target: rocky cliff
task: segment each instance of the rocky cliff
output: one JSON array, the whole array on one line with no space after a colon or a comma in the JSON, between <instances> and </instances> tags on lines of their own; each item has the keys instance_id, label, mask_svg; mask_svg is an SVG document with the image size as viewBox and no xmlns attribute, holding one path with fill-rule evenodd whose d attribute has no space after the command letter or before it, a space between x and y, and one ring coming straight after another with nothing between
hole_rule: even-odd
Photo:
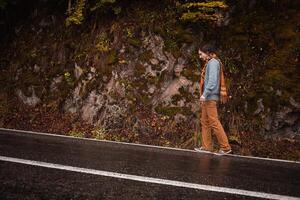
<instances>
[{"instance_id":1,"label":"rocky cliff","mask_svg":"<svg viewBox=\"0 0 300 200\"><path fill-rule=\"evenodd\" d=\"M272 156L266 146L271 147L274 140L279 141L277 151L288 149L282 157L279 152L275 157L299 159L299 146L300 126L300 89L299 52L300 44L299 3L272 2L268 4L263 4L256 1L242 1L238 3L231 3L225 19L222 23L211 26L201 23L185 23L180 21L174 6L154 2L132 2L120 16L90 17L81 26L65 27L65 15L61 12L43 8L34 9L26 19L20 21L15 27L10 40L3 41L1 55L0 123L2 127L12 127L115 140L187 148L192 148L198 143L199 131L199 82L202 65L197 56L197 47L212 42L220 48L220 57L225 64L226 76L231 98L228 104L220 106L220 117L233 145L240 154ZM253 140L260 142L257 148Z\"/></svg>"}]
</instances>

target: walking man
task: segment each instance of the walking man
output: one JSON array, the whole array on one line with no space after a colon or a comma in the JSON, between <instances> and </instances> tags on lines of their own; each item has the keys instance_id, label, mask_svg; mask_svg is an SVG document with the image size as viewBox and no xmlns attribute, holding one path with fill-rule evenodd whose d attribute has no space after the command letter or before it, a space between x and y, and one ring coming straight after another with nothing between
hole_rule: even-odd
<instances>
[{"instance_id":1,"label":"walking man","mask_svg":"<svg viewBox=\"0 0 300 200\"><path fill-rule=\"evenodd\" d=\"M201 74L200 89L200 100L202 111L201 115L202 137L202 146L199 148L195 148L196 151L213 151L212 142L212 131L214 131L218 141L219 145L219 149L218 153L222 154L226 154L231 153L231 148L229 144L228 139L222 125L219 120L218 115L217 108L217 104L220 100L220 89L223 95L223 84L226 92L226 88L224 82L223 73L221 63L217 57L216 52L213 46L205 46L198 50L199 58L205 62L205 65L203 69Z\"/></svg>"}]
</instances>

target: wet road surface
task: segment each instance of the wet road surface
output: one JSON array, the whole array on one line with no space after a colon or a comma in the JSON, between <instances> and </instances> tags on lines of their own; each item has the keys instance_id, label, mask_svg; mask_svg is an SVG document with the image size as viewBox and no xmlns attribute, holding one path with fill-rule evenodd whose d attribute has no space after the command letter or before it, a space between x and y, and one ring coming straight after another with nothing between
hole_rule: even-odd
<instances>
[{"instance_id":1,"label":"wet road surface","mask_svg":"<svg viewBox=\"0 0 300 200\"><path fill-rule=\"evenodd\" d=\"M219 156L194 152L144 146L89 140L26 132L10 131L0 128L0 156L4 158L15 158L30 161L35 161L62 166L69 166L86 169L129 175L148 178L163 179L183 183L203 185L208 189L196 189L183 186L175 186L171 184L162 184L144 181L137 181L128 179L97 175L75 171L52 168L7 161L0 159L0 199L259 199L247 194L243 195L234 192L239 190L271 194L268 198L281 199L300 199L300 164L293 162L285 162L226 156ZM214 192L209 189L210 187L222 190L227 188L236 190Z\"/></svg>"}]
</instances>

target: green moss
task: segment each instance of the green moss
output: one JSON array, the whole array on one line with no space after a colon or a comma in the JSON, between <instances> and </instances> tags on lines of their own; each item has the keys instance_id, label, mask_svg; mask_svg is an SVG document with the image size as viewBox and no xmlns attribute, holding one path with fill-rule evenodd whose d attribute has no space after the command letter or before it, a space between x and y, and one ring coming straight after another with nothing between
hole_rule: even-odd
<instances>
[{"instance_id":1,"label":"green moss","mask_svg":"<svg viewBox=\"0 0 300 200\"><path fill-rule=\"evenodd\" d=\"M134 36L134 30L133 29L128 27L128 28L125 29L127 39L128 38L133 38Z\"/></svg>"},{"instance_id":2,"label":"green moss","mask_svg":"<svg viewBox=\"0 0 300 200\"><path fill-rule=\"evenodd\" d=\"M96 81L96 79L93 79L87 83L85 88L86 89L82 88L79 93L80 97L84 99L88 96L90 92L97 88L99 84L99 81Z\"/></svg>"},{"instance_id":3,"label":"green moss","mask_svg":"<svg viewBox=\"0 0 300 200\"><path fill-rule=\"evenodd\" d=\"M135 65L134 72L134 73L136 77L140 77L141 75L145 74L146 70L146 69L142 64L138 63Z\"/></svg>"},{"instance_id":4,"label":"green moss","mask_svg":"<svg viewBox=\"0 0 300 200\"><path fill-rule=\"evenodd\" d=\"M67 135L75 137L84 138L85 136L86 135L82 132L74 130L72 130L68 132Z\"/></svg>"},{"instance_id":5,"label":"green moss","mask_svg":"<svg viewBox=\"0 0 300 200\"><path fill-rule=\"evenodd\" d=\"M178 101L182 100L183 99L182 95L178 94L174 95L173 94L171 101L172 99L172 103L176 105Z\"/></svg>"},{"instance_id":6,"label":"green moss","mask_svg":"<svg viewBox=\"0 0 300 200\"><path fill-rule=\"evenodd\" d=\"M180 95L185 98L186 102L190 102L194 100L194 96L187 90L187 88L182 87L180 88L179 89Z\"/></svg>"},{"instance_id":7,"label":"green moss","mask_svg":"<svg viewBox=\"0 0 300 200\"><path fill-rule=\"evenodd\" d=\"M126 79L120 79L119 82L121 85L124 85L125 89L131 91L134 89L133 86L132 82L130 80Z\"/></svg>"},{"instance_id":8,"label":"green moss","mask_svg":"<svg viewBox=\"0 0 300 200\"><path fill-rule=\"evenodd\" d=\"M182 10L184 11L181 16L180 19L184 21L196 22L200 20L203 21L215 21L223 17L219 12L218 14L217 10L224 10L228 8L228 5L224 4L226 3L222 1L213 1L211 2L191 3L186 3L181 6Z\"/></svg>"},{"instance_id":9,"label":"green moss","mask_svg":"<svg viewBox=\"0 0 300 200\"><path fill-rule=\"evenodd\" d=\"M116 50L114 50L110 51L110 52L107 59L107 64L112 65L117 63L118 61L118 56Z\"/></svg>"},{"instance_id":10,"label":"green moss","mask_svg":"<svg viewBox=\"0 0 300 200\"><path fill-rule=\"evenodd\" d=\"M154 24L153 31L153 32L163 37L164 38L168 37L167 36L167 34L162 25L160 25L156 24L155 26Z\"/></svg>"},{"instance_id":11,"label":"green moss","mask_svg":"<svg viewBox=\"0 0 300 200\"><path fill-rule=\"evenodd\" d=\"M130 101L135 102L137 101L136 97L133 91L130 91L126 92L125 98Z\"/></svg>"},{"instance_id":12,"label":"green moss","mask_svg":"<svg viewBox=\"0 0 300 200\"><path fill-rule=\"evenodd\" d=\"M139 95L143 95L141 93L144 89L145 91L149 88L147 88L147 83L145 77L141 77L137 79L135 80L137 81L133 81L132 84L135 89L135 90L139 91Z\"/></svg>"},{"instance_id":13,"label":"green moss","mask_svg":"<svg viewBox=\"0 0 300 200\"><path fill-rule=\"evenodd\" d=\"M149 105L151 102L151 98L149 98L147 94L142 94L144 95L141 95L139 99L140 99L141 103L144 105Z\"/></svg>"},{"instance_id":14,"label":"green moss","mask_svg":"<svg viewBox=\"0 0 300 200\"><path fill-rule=\"evenodd\" d=\"M129 44L137 48L140 48L142 44L141 40L140 40L137 38L128 38L127 40Z\"/></svg>"},{"instance_id":15,"label":"green moss","mask_svg":"<svg viewBox=\"0 0 300 200\"><path fill-rule=\"evenodd\" d=\"M200 81L200 77L199 70L195 69L192 69L188 67L187 67L182 71L182 75L189 79L190 80L194 82L198 82Z\"/></svg>"},{"instance_id":16,"label":"green moss","mask_svg":"<svg viewBox=\"0 0 300 200\"><path fill-rule=\"evenodd\" d=\"M195 41L192 30L191 29L187 29L182 26L177 26L179 25L172 27L171 31L169 31L166 39L168 38L172 38L177 44L179 48L181 44L186 43L193 43Z\"/></svg>"},{"instance_id":17,"label":"green moss","mask_svg":"<svg viewBox=\"0 0 300 200\"><path fill-rule=\"evenodd\" d=\"M147 76L146 81L148 84L156 85L157 86L160 81L161 81L159 77L157 76Z\"/></svg>"},{"instance_id":18,"label":"green moss","mask_svg":"<svg viewBox=\"0 0 300 200\"><path fill-rule=\"evenodd\" d=\"M165 41L164 51L166 51L172 53L174 57L179 58L181 55L180 49L176 40L169 38L168 37Z\"/></svg>"},{"instance_id":19,"label":"green moss","mask_svg":"<svg viewBox=\"0 0 300 200\"><path fill-rule=\"evenodd\" d=\"M277 37L281 39L290 40L291 38L295 38L299 37L299 32L298 34L294 24L288 23L285 24L277 28L276 33L277 33Z\"/></svg>"},{"instance_id":20,"label":"green moss","mask_svg":"<svg viewBox=\"0 0 300 200\"><path fill-rule=\"evenodd\" d=\"M268 74L267 72L265 79L265 82L272 86L272 85L276 85L276 84L280 83L284 84L286 82L284 82L286 78L283 73L280 69L271 69L273 70L268 70Z\"/></svg>"},{"instance_id":21,"label":"green moss","mask_svg":"<svg viewBox=\"0 0 300 200\"><path fill-rule=\"evenodd\" d=\"M63 74L64 68L62 65L54 64L49 68L49 70L47 72L47 76L50 78L54 77L59 74Z\"/></svg>"},{"instance_id":22,"label":"green moss","mask_svg":"<svg viewBox=\"0 0 300 200\"><path fill-rule=\"evenodd\" d=\"M36 48L33 48L29 53L29 57L33 59L37 57L38 56L37 53L38 53Z\"/></svg>"},{"instance_id":23,"label":"green moss","mask_svg":"<svg viewBox=\"0 0 300 200\"><path fill-rule=\"evenodd\" d=\"M102 53L107 52L110 50L110 41L106 33L102 33L100 34L99 34L96 40L96 46L95 44L96 49Z\"/></svg>"},{"instance_id":24,"label":"green moss","mask_svg":"<svg viewBox=\"0 0 300 200\"><path fill-rule=\"evenodd\" d=\"M174 116L179 113L185 115L191 115L192 113L188 107L175 107L167 106L165 107L161 105L158 105L155 109L155 110L157 113L169 116Z\"/></svg>"},{"instance_id":25,"label":"green moss","mask_svg":"<svg viewBox=\"0 0 300 200\"><path fill-rule=\"evenodd\" d=\"M109 95L113 100L117 100L116 101L121 99L121 96L119 95L120 94L115 91L111 91L110 90Z\"/></svg>"},{"instance_id":26,"label":"green moss","mask_svg":"<svg viewBox=\"0 0 300 200\"><path fill-rule=\"evenodd\" d=\"M143 61L144 62L149 62L150 59L154 57L153 52L150 50L146 50L148 51L145 51L141 54L139 56L139 60Z\"/></svg>"},{"instance_id":27,"label":"green moss","mask_svg":"<svg viewBox=\"0 0 300 200\"><path fill-rule=\"evenodd\" d=\"M44 79L40 77L40 76L29 71L24 71L20 76L19 80L17 81L15 86L18 88L20 88L24 93L24 95L29 96L33 95L32 94L32 91L28 89L32 86L36 89L37 88L44 85L43 84ZM40 92L37 93L41 96L42 96Z\"/></svg>"},{"instance_id":28,"label":"green moss","mask_svg":"<svg viewBox=\"0 0 300 200\"><path fill-rule=\"evenodd\" d=\"M5 95L1 95L0 93L0 116L5 116L9 111L9 106L7 101L7 97Z\"/></svg>"},{"instance_id":29,"label":"green moss","mask_svg":"<svg viewBox=\"0 0 300 200\"><path fill-rule=\"evenodd\" d=\"M77 52L75 52L74 58L76 62L79 62L85 59L87 56L88 55L87 50L81 50Z\"/></svg>"},{"instance_id":30,"label":"green moss","mask_svg":"<svg viewBox=\"0 0 300 200\"><path fill-rule=\"evenodd\" d=\"M157 65L151 65L152 70L161 71L162 70L162 66L159 64L155 64Z\"/></svg>"},{"instance_id":31,"label":"green moss","mask_svg":"<svg viewBox=\"0 0 300 200\"><path fill-rule=\"evenodd\" d=\"M75 78L72 72L71 74L69 71L65 71L63 75L64 75L64 79L66 83L70 86L74 86L75 80Z\"/></svg>"},{"instance_id":32,"label":"green moss","mask_svg":"<svg viewBox=\"0 0 300 200\"><path fill-rule=\"evenodd\" d=\"M85 0L78 0L75 5L72 9L68 11L70 13L68 13L69 15L66 20L66 26L69 26L73 24L77 25L81 24L84 18L83 13L85 6Z\"/></svg>"},{"instance_id":33,"label":"green moss","mask_svg":"<svg viewBox=\"0 0 300 200\"><path fill-rule=\"evenodd\" d=\"M169 116L173 116L177 114L178 113L180 113L181 109L180 107L164 107L160 105L161 106L157 106L155 109L155 110L157 113Z\"/></svg>"},{"instance_id":34,"label":"green moss","mask_svg":"<svg viewBox=\"0 0 300 200\"><path fill-rule=\"evenodd\" d=\"M103 127L99 127L95 129L92 131L92 138L99 140L105 140L106 138L107 130Z\"/></svg>"},{"instance_id":35,"label":"green moss","mask_svg":"<svg viewBox=\"0 0 300 200\"><path fill-rule=\"evenodd\" d=\"M230 135L228 138L229 142L235 144L241 145L242 142L240 136L237 134L233 135Z\"/></svg>"},{"instance_id":36,"label":"green moss","mask_svg":"<svg viewBox=\"0 0 300 200\"><path fill-rule=\"evenodd\" d=\"M51 93L50 95L56 98L58 98L63 101L64 100L67 98L72 91L73 89L73 87L68 84L67 83L65 80L63 81L57 85L57 86L59 93Z\"/></svg>"},{"instance_id":37,"label":"green moss","mask_svg":"<svg viewBox=\"0 0 300 200\"><path fill-rule=\"evenodd\" d=\"M187 9L194 8L228 8L228 6L225 2L221 1L211 1L213 2L209 2L193 3L187 3L182 6L185 8L189 8Z\"/></svg>"}]
</instances>

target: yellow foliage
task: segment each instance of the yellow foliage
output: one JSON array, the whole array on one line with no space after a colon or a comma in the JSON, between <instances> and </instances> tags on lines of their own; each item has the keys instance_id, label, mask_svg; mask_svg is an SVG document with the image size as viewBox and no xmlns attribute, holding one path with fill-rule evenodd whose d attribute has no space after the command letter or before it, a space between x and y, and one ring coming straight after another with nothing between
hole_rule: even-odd
<instances>
[{"instance_id":1,"label":"yellow foliage","mask_svg":"<svg viewBox=\"0 0 300 200\"><path fill-rule=\"evenodd\" d=\"M105 140L105 138L107 131L106 129L102 127L98 127L98 128L92 131L92 137L98 140Z\"/></svg>"},{"instance_id":2,"label":"yellow foliage","mask_svg":"<svg viewBox=\"0 0 300 200\"><path fill-rule=\"evenodd\" d=\"M67 19L66 20L66 26L70 26L72 24L78 25L82 23L83 19L84 19L83 12L85 5L85 0L78 0L75 6L69 11L69 15Z\"/></svg>"},{"instance_id":3,"label":"yellow foliage","mask_svg":"<svg viewBox=\"0 0 300 200\"><path fill-rule=\"evenodd\" d=\"M228 4L227 6L223 1L214 1L205 3L204 2L198 3L188 3L183 5L184 8L194 8L192 7L197 8L197 7L199 8L203 7L210 8L221 8L223 9L228 8Z\"/></svg>"},{"instance_id":4,"label":"yellow foliage","mask_svg":"<svg viewBox=\"0 0 300 200\"><path fill-rule=\"evenodd\" d=\"M242 142L240 136L237 134L233 134L235 135L230 135L228 138L229 142L231 143L235 143L241 145Z\"/></svg>"},{"instance_id":5,"label":"yellow foliage","mask_svg":"<svg viewBox=\"0 0 300 200\"><path fill-rule=\"evenodd\" d=\"M74 130L72 130L68 132L67 135L74 137L84 138L85 136L85 134L83 132Z\"/></svg>"},{"instance_id":6,"label":"yellow foliage","mask_svg":"<svg viewBox=\"0 0 300 200\"><path fill-rule=\"evenodd\" d=\"M216 21L221 18L222 18L222 15L218 14L210 14L212 15L202 13L200 12L190 12L188 13L184 13L181 17L180 19L186 21L190 21L194 22L200 20Z\"/></svg>"},{"instance_id":7,"label":"yellow foliage","mask_svg":"<svg viewBox=\"0 0 300 200\"><path fill-rule=\"evenodd\" d=\"M211 2L191 3L187 3L182 5L182 7L185 11L182 15L180 19L184 21L189 21L193 22L200 21L218 21L218 20L223 18L223 15L218 11L223 10L224 10L228 8L228 6L225 2L221 1L211 1Z\"/></svg>"},{"instance_id":8,"label":"yellow foliage","mask_svg":"<svg viewBox=\"0 0 300 200\"><path fill-rule=\"evenodd\" d=\"M108 52L110 49L110 42L105 33L101 33L103 34L100 34L98 38L97 37L96 49L100 51L101 52Z\"/></svg>"}]
</instances>

